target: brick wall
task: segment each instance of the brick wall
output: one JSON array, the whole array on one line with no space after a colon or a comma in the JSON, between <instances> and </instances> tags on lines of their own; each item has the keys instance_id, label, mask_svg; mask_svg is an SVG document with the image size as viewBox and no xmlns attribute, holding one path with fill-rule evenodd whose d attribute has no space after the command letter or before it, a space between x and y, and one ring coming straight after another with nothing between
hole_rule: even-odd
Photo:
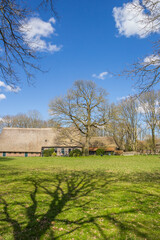
<instances>
[{"instance_id":1,"label":"brick wall","mask_svg":"<svg viewBox=\"0 0 160 240\"><path fill-rule=\"evenodd\" d=\"M6 157L25 157L25 153L23 152L20 153L20 152L15 153L17 152L6 152ZM41 155L41 153L28 153L28 157L40 157ZM0 157L3 157L3 152L0 152Z\"/></svg>"}]
</instances>

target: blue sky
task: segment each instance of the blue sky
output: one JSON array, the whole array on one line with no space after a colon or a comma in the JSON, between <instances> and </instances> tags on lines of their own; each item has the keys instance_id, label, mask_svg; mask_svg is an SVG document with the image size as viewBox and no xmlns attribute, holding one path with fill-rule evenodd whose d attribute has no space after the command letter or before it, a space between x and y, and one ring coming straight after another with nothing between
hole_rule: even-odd
<instances>
[{"instance_id":1,"label":"blue sky","mask_svg":"<svg viewBox=\"0 0 160 240\"><path fill-rule=\"evenodd\" d=\"M151 41L155 40L158 37L159 31L149 29L147 36L140 28L144 28L132 16L133 12L128 9L133 2L138 4L138 0L128 1L120 1L114 0L110 1L102 0L101 1L95 0L91 1L81 0L60 0L56 2L56 9L60 19L54 19L49 12L42 10L39 12L35 12L31 19L27 19L24 27L31 26L28 37L32 38L36 41L29 46L35 49L41 58L39 62L42 68L48 72L36 72L35 77L34 84L29 86L25 80L25 76L21 72L21 78L22 82L20 88L11 89L3 83L3 79L0 80L0 109L1 107L0 118L4 115L11 114L25 113L31 110L38 110L42 115L43 119L49 119L48 106L50 100L57 96L65 94L67 90L71 87L74 81L79 79L95 81L97 85L106 89L109 94L108 98L110 102L115 102L122 97L133 94L133 82L129 79L122 77L115 77L110 73L119 73L130 64L134 62L139 57L144 58L151 55L152 51ZM141 11L140 20L145 18L145 14ZM39 33L37 33L37 26L41 27ZM130 13L131 15L130 21L127 19ZM36 5L36 1L33 3Z\"/></svg>"}]
</instances>

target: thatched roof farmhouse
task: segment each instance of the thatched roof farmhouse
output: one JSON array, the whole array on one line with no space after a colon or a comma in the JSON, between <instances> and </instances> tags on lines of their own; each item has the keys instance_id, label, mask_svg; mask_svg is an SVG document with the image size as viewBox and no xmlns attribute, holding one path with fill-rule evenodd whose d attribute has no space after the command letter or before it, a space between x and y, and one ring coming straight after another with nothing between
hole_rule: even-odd
<instances>
[{"instance_id":1,"label":"thatched roof farmhouse","mask_svg":"<svg viewBox=\"0 0 160 240\"><path fill-rule=\"evenodd\" d=\"M8 128L4 128L0 135L0 156L41 156L43 149L50 148L54 148L58 155L68 155L71 150L77 148L82 150L84 138L73 131L69 131L71 136L68 136L63 130L63 128ZM90 152L93 154L96 150L98 148L102 147L106 149L106 151L114 151L117 147L115 143L112 138L106 137L92 137L90 145Z\"/></svg>"}]
</instances>

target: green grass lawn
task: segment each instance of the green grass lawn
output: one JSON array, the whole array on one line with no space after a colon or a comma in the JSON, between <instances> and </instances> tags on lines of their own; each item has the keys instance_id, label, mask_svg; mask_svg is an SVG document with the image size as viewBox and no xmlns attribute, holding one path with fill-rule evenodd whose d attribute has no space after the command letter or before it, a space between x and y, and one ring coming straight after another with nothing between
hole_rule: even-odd
<instances>
[{"instance_id":1,"label":"green grass lawn","mask_svg":"<svg viewBox=\"0 0 160 240\"><path fill-rule=\"evenodd\" d=\"M92 157L70 158L61 157L49 158L20 158L0 158L0 240L37 240L42 239L46 240L51 239L83 240L104 239L121 239L128 240L147 239L160 240L160 156L132 156L126 157L112 156Z\"/></svg>"}]
</instances>

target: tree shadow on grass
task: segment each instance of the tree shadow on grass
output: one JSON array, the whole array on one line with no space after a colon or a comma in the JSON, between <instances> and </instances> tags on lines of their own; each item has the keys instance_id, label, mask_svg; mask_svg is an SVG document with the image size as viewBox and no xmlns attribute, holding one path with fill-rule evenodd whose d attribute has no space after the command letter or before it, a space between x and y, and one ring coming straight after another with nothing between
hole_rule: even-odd
<instances>
[{"instance_id":1,"label":"tree shadow on grass","mask_svg":"<svg viewBox=\"0 0 160 240\"><path fill-rule=\"evenodd\" d=\"M129 182L134 183L140 183L144 182L149 183L150 181L150 183L154 182L152 183L158 183L159 185L160 181L160 171L148 172L142 172L144 171L140 172L127 174L122 175L120 178L120 180Z\"/></svg>"},{"instance_id":2,"label":"tree shadow on grass","mask_svg":"<svg viewBox=\"0 0 160 240\"><path fill-rule=\"evenodd\" d=\"M79 175L73 174L69 176L63 173L64 174L57 174L53 180L54 191L44 185L44 181L49 183L48 178L43 180L29 179L24 179L30 182L35 189L30 193L30 198L32 203L26 210L26 215L29 221L26 227L22 228L19 222L11 217L9 210L9 205L3 197L0 202L3 204L3 209L5 217L0 221L5 221L12 225L13 231L13 235L15 240L40 239L46 232L51 226L56 217L62 212L64 207L68 202L76 199L77 197L80 198L89 194L95 186L95 182L89 180L86 174ZM44 214L40 215L36 212L38 205L38 201L37 203L36 197L38 190L43 192L48 195L51 200L48 206L48 210ZM52 239L56 239L54 237L54 233L52 233Z\"/></svg>"},{"instance_id":3,"label":"tree shadow on grass","mask_svg":"<svg viewBox=\"0 0 160 240\"><path fill-rule=\"evenodd\" d=\"M8 157L0 157L0 162L3 162L15 160L14 158Z\"/></svg>"},{"instance_id":4,"label":"tree shadow on grass","mask_svg":"<svg viewBox=\"0 0 160 240\"><path fill-rule=\"evenodd\" d=\"M22 172L20 173L17 168L12 166L13 167L9 166L6 166L5 164L1 164L0 162L0 180L2 185L4 181L4 185L7 181L10 182L10 180L7 180L6 182L6 176L11 176L9 177L13 176L17 176L21 174ZM15 179L14 180L15 182Z\"/></svg>"},{"instance_id":5,"label":"tree shadow on grass","mask_svg":"<svg viewBox=\"0 0 160 240\"><path fill-rule=\"evenodd\" d=\"M144 232L135 221L133 224L118 217L125 214L135 214L138 209L124 209L119 212L99 214L89 211L91 204L94 209L94 203L92 203L92 195L97 191L101 194L101 190L105 190L106 196L112 192L109 186L117 182L118 175L111 173L106 173L98 172L94 173L84 172L61 172L48 177L40 177L42 178L35 177L23 179L25 183L29 184L29 194L30 202L29 206L24 206L20 200L18 204L25 209L25 216L28 220L25 226L13 216L10 209L10 205L5 198L1 197L1 203L3 206L3 217L0 221L5 222L12 226L13 232L13 240L39 240L47 234L49 234L45 239L61 239L64 237L71 240L70 234L85 228L88 224L90 231L92 228L97 229L95 235L86 236L86 239L91 239L91 237L95 237L98 239L110 239L106 232L103 225L98 222L101 218L118 228L119 233L119 237L113 239L158 239L156 236L150 238L148 233ZM149 178L150 174L144 173L140 175L135 174L134 177L124 176L120 177L122 181L131 181L139 183L140 179L144 181ZM80 213L85 209L85 215L74 216L74 211L72 217L66 217L68 212L76 208L79 209ZM41 212L38 207L42 204L42 200L40 197L39 193L45 195L45 203L48 207ZM128 232L132 233L138 238L126 238ZM61 224L66 227L62 229L56 227L55 223ZM152 173L152 181L157 180L156 176ZM142 191L137 193L143 195L140 197L146 196ZM65 217L62 216L66 213ZM17 203L15 203L16 207Z\"/></svg>"}]
</instances>

